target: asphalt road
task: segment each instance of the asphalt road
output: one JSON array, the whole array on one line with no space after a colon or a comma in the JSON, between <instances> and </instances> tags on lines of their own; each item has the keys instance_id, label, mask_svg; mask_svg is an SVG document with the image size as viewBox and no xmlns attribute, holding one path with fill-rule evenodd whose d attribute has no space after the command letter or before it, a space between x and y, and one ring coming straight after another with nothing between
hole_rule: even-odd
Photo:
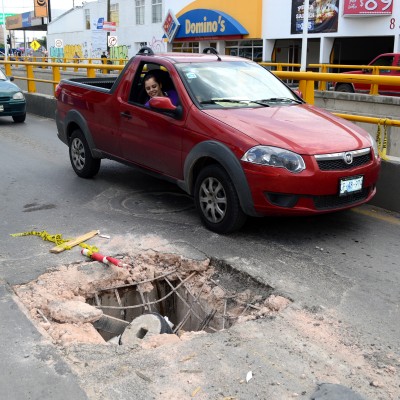
<instances>
[{"instance_id":1,"label":"asphalt road","mask_svg":"<svg viewBox=\"0 0 400 400\"><path fill-rule=\"evenodd\" d=\"M153 178L126 166L105 160L96 179L84 180L77 177L70 166L67 147L57 139L55 121L29 115L25 124L14 124L11 119L1 118L0 123L1 206L0 213L0 278L5 286L25 283L36 278L49 268L81 260L80 252L71 250L57 255L49 253L49 244L35 237L14 238L9 234L34 230L61 233L66 237L74 237L95 229L113 236L120 235L127 237L155 236L186 256L217 258L273 287L277 293L285 294L299 306L309 309L333 310L341 321L351 326L352 332L361 346L378 346L385 351L400 355L400 278L399 215L367 205L354 210L324 216L301 218L267 218L250 220L240 232L227 236L211 233L201 226L190 198L173 185ZM7 330L7 322L0 324L1 330Z\"/></svg>"}]
</instances>

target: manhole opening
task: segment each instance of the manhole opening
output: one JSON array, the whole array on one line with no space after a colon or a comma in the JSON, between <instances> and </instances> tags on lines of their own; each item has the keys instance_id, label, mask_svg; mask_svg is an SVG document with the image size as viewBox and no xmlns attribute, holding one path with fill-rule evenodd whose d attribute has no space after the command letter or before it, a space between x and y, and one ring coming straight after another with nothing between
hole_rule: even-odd
<instances>
[{"instance_id":1,"label":"manhole opening","mask_svg":"<svg viewBox=\"0 0 400 400\"><path fill-rule=\"evenodd\" d=\"M204 331L211 333L224 329L228 329L241 318L260 310L261 306L272 293L273 288L257 281L248 275L234 269L228 264L219 260L212 259L210 265L216 270L212 276L206 276L196 270L185 276L175 270L163 275L131 284L105 288L97 291L87 302L103 311L103 316L93 324L105 341L109 340L123 333L127 326L133 321L144 314L152 313L164 317L172 325L172 333L178 333L192 331ZM149 330L145 326L137 328L136 337L142 340L147 334Z\"/></svg>"}]
</instances>

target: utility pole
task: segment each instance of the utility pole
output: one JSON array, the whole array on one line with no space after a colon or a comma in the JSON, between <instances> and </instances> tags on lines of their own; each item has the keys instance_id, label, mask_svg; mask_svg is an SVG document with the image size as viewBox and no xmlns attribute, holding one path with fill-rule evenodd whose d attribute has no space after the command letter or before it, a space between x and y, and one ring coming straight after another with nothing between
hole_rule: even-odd
<instances>
[{"instance_id":1,"label":"utility pole","mask_svg":"<svg viewBox=\"0 0 400 400\"><path fill-rule=\"evenodd\" d=\"M7 60L8 54L7 56L8 51L7 46L6 29L6 25L4 7L4 0L2 0L2 9L3 23L2 27L3 27L4 47L4 58L6 62Z\"/></svg>"},{"instance_id":2,"label":"utility pole","mask_svg":"<svg viewBox=\"0 0 400 400\"><path fill-rule=\"evenodd\" d=\"M309 10L309 1L311 0L304 0L303 19L302 45L301 52L301 64L300 71L304 72L305 70L306 72L307 61L308 39L308 32Z\"/></svg>"},{"instance_id":3,"label":"utility pole","mask_svg":"<svg viewBox=\"0 0 400 400\"><path fill-rule=\"evenodd\" d=\"M107 11L106 9L107 17L107 22L110 22L111 20L110 4L110 0L106 0L107 2ZM109 58L110 54L110 49L109 44L108 46L110 33L111 32L107 31L107 55Z\"/></svg>"},{"instance_id":4,"label":"utility pole","mask_svg":"<svg viewBox=\"0 0 400 400\"><path fill-rule=\"evenodd\" d=\"M50 0L48 0L48 22L51 22L51 7Z\"/></svg>"}]
</instances>

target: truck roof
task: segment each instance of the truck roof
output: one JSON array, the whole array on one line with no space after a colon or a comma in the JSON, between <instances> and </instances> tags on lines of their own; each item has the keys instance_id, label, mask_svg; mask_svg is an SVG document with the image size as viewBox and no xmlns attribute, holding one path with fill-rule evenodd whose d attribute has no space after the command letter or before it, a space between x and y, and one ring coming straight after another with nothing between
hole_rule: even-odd
<instances>
[{"instance_id":1,"label":"truck roof","mask_svg":"<svg viewBox=\"0 0 400 400\"><path fill-rule=\"evenodd\" d=\"M208 53L194 53L172 52L157 53L149 52L145 52L139 51L135 57L139 56L140 57L146 56L147 57L151 57L155 59L167 59L171 62L176 63L189 63L225 61L241 61L245 60L251 62L251 60L233 56L225 55L221 55L212 48L212 52Z\"/></svg>"}]
</instances>

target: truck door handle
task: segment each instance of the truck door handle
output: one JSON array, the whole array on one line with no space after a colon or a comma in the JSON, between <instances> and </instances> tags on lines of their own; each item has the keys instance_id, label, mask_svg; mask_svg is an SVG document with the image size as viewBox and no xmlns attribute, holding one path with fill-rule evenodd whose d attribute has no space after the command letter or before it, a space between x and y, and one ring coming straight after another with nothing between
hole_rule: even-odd
<instances>
[{"instance_id":1,"label":"truck door handle","mask_svg":"<svg viewBox=\"0 0 400 400\"><path fill-rule=\"evenodd\" d=\"M128 112L122 112L119 114L123 117L124 117L128 119L132 119L132 117L130 113Z\"/></svg>"}]
</instances>

